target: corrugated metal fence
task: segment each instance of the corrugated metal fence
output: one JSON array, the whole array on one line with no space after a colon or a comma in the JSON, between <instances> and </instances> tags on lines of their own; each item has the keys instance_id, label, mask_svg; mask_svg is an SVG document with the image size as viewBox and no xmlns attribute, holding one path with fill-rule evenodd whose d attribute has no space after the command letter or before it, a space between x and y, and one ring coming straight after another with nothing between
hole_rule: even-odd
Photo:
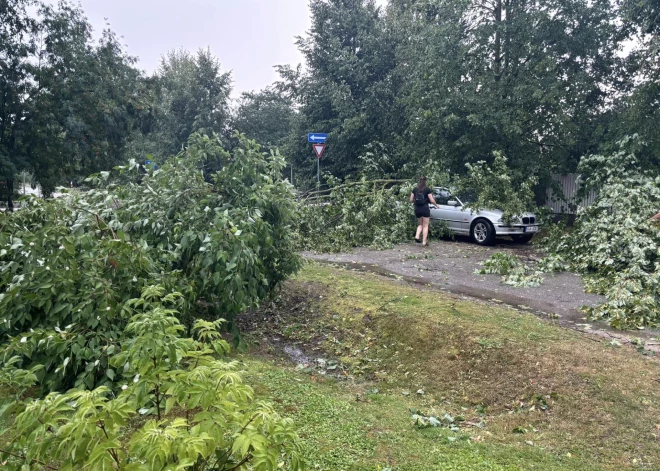
<instances>
[{"instance_id":1,"label":"corrugated metal fence","mask_svg":"<svg viewBox=\"0 0 660 471\"><path fill-rule=\"evenodd\" d=\"M558 182L563 191L563 199L553 201L553 192L552 188L548 188L547 193L546 205L553 210L554 214L575 214L576 207L581 206L585 207L593 203L596 197L596 192L592 189L587 196L578 200L576 196L579 189L577 180L578 174L567 174L563 175L552 175L554 181Z\"/></svg>"}]
</instances>

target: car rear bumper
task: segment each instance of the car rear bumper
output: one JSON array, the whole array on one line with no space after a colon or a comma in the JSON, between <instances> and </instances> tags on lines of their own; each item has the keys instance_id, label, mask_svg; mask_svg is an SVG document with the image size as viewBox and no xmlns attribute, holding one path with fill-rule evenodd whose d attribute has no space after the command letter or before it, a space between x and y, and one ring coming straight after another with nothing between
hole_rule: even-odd
<instances>
[{"instance_id":1,"label":"car rear bumper","mask_svg":"<svg viewBox=\"0 0 660 471\"><path fill-rule=\"evenodd\" d=\"M509 235L526 235L537 234L540 230L540 226L537 224L532 224L528 225L496 225L496 235L500 235L504 236ZM532 229L531 230L528 228L536 228L536 230Z\"/></svg>"}]
</instances>

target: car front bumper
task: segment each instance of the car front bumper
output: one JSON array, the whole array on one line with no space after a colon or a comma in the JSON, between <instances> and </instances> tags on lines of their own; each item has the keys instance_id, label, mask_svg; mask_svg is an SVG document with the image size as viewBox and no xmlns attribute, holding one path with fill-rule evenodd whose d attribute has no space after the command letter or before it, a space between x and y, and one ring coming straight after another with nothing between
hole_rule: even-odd
<instances>
[{"instance_id":1,"label":"car front bumper","mask_svg":"<svg viewBox=\"0 0 660 471\"><path fill-rule=\"evenodd\" d=\"M515 235L530 235L537 234L540 230L540 225L536 224L522 225L496 225L496 235L500 236ZM529 228L535 228L535 230Z\"/></svg>"}]
</instances>

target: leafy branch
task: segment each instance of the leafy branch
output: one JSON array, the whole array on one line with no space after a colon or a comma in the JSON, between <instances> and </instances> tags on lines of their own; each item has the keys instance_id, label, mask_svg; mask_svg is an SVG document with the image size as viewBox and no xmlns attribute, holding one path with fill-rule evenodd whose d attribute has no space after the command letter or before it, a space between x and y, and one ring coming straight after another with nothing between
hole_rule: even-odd
<instances>
[{"instance_id":1,"label":"leafy branch","mask_svg":"<svg viewBox=\"0 0 660 471\"><path fill-rule=\"evenodd\" d=\"M53 470L58 470L59 468L54 467L36 459L32 459L28 461L24 455L17 454L4 449L0 448L0 454L2 454L16 458L20 459L24 462L31 464L38 464L48 469Z\"/></svg>"},{"instance_id":2,"label":"leafy branch","mask_svg":"<svg viewBox=\"0 0 660 471\"><path fill-rule=\"evenodd\" d=\"M99 214L82 207L78 206L73 206L74 209L85 212L94 216L96 221L99 228L99 229L103 230L100 225L102 223L105 225L106 229L110 231L114 240L118 239L116 234L114 230L99 216Z\"/></svg>"}]
</instances>

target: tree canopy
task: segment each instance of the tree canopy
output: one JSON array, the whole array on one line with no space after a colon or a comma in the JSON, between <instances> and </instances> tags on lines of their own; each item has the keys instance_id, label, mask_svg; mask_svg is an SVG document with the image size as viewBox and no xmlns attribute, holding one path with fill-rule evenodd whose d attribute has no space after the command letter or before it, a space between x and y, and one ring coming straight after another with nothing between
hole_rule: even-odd
<instances>
[{"instance_id":1,"label":"tree canopy","mask_svg":"<svg viewBox=\"0 0 660 471\"><path fill-rule=\"evenodd\" d=\"M340 179L365 172L365 155L384 160L383 171L392 176L411 176L430 160L453 173L466 173L465 163L491 162L495 151L506 155L511 166L537 176L541 189L549 184L550 174L575 171L582 155L609 149L626 134L638 133L648 144L649 156L660 156L657 133L652 130L658 111L658 14L655 2L629 2L557 0L522 2L515 0L391 0L384 9L369 0L317 0L310 2L312 25L307 36L297 41L306 61L306 69L281 68L281 87L292 95L298 114L286 152L305 175L314 172L306 132L329 132L324 168Z\"/></svg>"},{"instance_id":2,"label":"tree canopy","mask_svg":"<svg viewBox=\"0 0 660 471\"><path fill-rule=\"evenodd\" d=\"M236 130L270 148L281 147L302 186L313 184L316 162L305 136L310 132L329 132L328 149L322 161L323 171L341 179L371 174L383 178L410 177L428 164L459 175L467 171L465 164L493 160L494 151L506 155L511 168L533 174L538 180L537 195L542 195L552 173L574 172L582 155L612 151L624 136L638 134L647 145L640 156L653 163L660 160L660 137L655 130L660 106L660 20L655 1L511 0L390 0L384 8L372 0L310 0L311 28L295 41L305 60L304 66L278 65L281 80L259 91L247 92L232 102L232 78L210 51L165 50L158 70L151 76L144 75L108 28L96 42L81 9L63 0L56 6L39 4L38 0L16 0L0 5L0 169L2 180L11 185L16 171L30 170L47 195L55 186L117 164L124 154L144 162L149 154L159 161L179 152L192 133L217 134L229 145L237 144L231 136Z\"/></svg>"},{"instance_id":3,"label":"tree canopy","mask_svg":"<svg viewBox=\"0 0 660 471\"><path fill-rule=\"evenodd\" d=\"M59 185L68 185L71 180L80 180L91 173L111 169L124 160L127 154L143 162L149 153L162 158L179 153L192 133L229 135L231 75L221 71L219 62L208 49L193 54L184 50L170 51L163 56L160 67L152 77L148 77L136 67L136 59L127 53L114 32L107 27L95 41L92 29L81 8L65 0L53 5L31 0L14 0L0 4L0 178L5 186L5 199L12 199L14 175L22 170L30 171L47 196Z\"/></svg>"},{"instance_id":4,"label":"tree canopy","mask_svg":"<svg viewBox=\"0 0 660 471\"><path fill-rule=\"evenodd\" d=\"M92 42L91 28L80 8L63 2L56 6L38 5L38 18L29 17L28 7L35 8L34 2L21 0L16 2L3 2L0 8L0 67L4 70L0 79L0 158L3 177L10 183L16 171L25 168L31 169L46 195L69 179L114 166L123 159L124 149L143 106L141 77L134 65L135 60L124 52L114 33L106 29L97 43Z\"/></svg>"}]
</instances>

